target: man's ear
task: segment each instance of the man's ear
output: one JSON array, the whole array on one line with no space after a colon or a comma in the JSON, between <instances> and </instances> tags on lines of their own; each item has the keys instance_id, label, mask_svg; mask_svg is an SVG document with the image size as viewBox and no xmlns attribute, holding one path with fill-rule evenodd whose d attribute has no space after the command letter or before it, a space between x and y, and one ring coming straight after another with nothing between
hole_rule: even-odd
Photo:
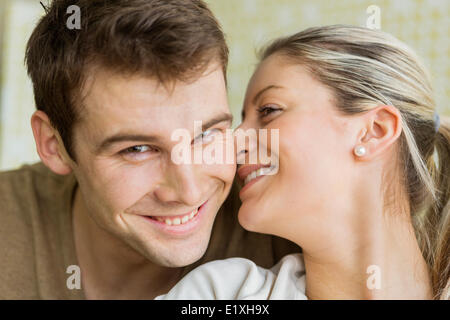
<instances>
[{"instance_id":1,"label":"man's ear","mask_svg":"<svg viewBox=\"0 0 450 320\"><path fill-rule=\"evenodd\" d=\"M44 164L50 169L57 174L64 175L71 173L72 169L69 165L68 157L62 142L56 129L53 128L47 115L42 111L38 110L31 116L31 124L35 141L38 154Z\"/></svg>"},{"instance_id":2,"label":"man's ear","mask_svg":"<svg viewBox=\"0 0 450 320\"><path fill-rule=\"evenodd\" d=\"M367 112L364 116L364 130L360 137L359 141L357 141L357 145L362 145L366 150L365 155L357 158L360 160L365 161L370 160L381 154L392 145L393 145L400 135L402 131L402 121L401 114L398 109L390 105L380 105L375 108Z\"/></svg>"}]
</instances>

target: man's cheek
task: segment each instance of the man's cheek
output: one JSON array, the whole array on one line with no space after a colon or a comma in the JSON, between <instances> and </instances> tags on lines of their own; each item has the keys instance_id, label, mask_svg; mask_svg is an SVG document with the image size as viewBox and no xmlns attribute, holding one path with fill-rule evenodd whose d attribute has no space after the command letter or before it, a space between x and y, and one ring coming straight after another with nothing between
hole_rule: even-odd
<instances>
[{"instance_id":1,"label":"man's cheek","mask_svg":"<svg viewBox=\"0 0 450 320\"><path fill-rule=\"evenodd\" d=\"M236 170L236 166L233 164L222 164L220 165L215 165L212 171L217 179L218 179L228 186L232 183L235 176Z\"/></svg>"},{"instance_id":2,"label":"man's cheek","mask_svg":"<svg viewBox=\"0 0 450 320\"><path fill-rule=\"evenodd\" d=\"M126 213L129 208L131 208L141 201L141 199L145 198L148 193L148 189L146 185L138 185L134 183L124 182L119 180L115 185L109 186L107 193L107 199L115 213Z\"/></svg>"}]
</instances>

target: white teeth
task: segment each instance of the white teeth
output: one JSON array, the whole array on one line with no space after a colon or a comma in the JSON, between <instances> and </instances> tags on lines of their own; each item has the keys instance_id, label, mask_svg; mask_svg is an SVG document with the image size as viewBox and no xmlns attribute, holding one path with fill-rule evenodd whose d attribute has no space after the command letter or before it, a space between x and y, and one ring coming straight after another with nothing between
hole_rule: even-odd
<instances>
[{"instance_id":1,"label":"white teeth","mask_svg":"<svg viewBox=\"0 0 450 320\"><path fill-rule=\"evenodd\" d=\"M198 208L194 210L190 213L188 220L192 219L198 212Z\"/></svg>"},{"instance_id":2,"label":"white teeth","mask_svg":"<svg viewBox=\"0 0 450 320\"><path fill-rule=\"evenodd\" d=\"M192 212L181 217L173 218L174 219L166 218L156 217L156 220L160 222L164 222L165 224L170 226L173 225L178 225L186 223L191 220L196 216L198 212L198 208L197 208L192 211Z\"/></svg>"},{"instance_id":3,"label":"white teeth","mask_svg":"<svg viewBox=\"0 0 450 320\"><path fill-rule=\"evenodd\" d=\"M270 174L275 168L275 166L271 166L269 167L263 167L256 170L247 175L247 176L245 179L244 184L246 184L250 182L252 180L260 176L262 176Z\"/></svg>"}]
</instances>

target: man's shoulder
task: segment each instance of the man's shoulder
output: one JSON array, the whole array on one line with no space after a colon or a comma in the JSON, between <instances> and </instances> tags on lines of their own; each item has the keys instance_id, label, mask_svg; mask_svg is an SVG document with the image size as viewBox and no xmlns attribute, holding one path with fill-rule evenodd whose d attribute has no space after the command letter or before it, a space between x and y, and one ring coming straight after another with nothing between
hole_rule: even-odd
<instances>
[{"instance_id":1,"label":"man's shoulder","mask_svg":"<svg viewBox=\"0 0 450 320\"><path fill-rule=\"evenodd\" d=\"M38 287L42 285L37 279L40 275L47 276L47 271L53 268L46 263L52 263L61 258L52 258L57 247L62 242L59 230L61 221L57 215L63 215L67 207L67 196L69 189L71 176L60 176L52 172L41 163L30 165L25 165L15 170L0 172L0 257L0 268L2 272L0 276L0 298L13 299L19 298L34 299L40 296Z\"/></svg>"},{"instance_id":2,"label":"man's shoulder","mask_svg":"<svg viewBox=\"0 0 450 320\"><path fill-rule=\"evenodd\" d=\"M67 185L71 177L58 175L54 173L41 162L30 165L26 165L14 170L0 172L0 202L1 212L6 214L12 211L20 210L20 212L26 212L32 209L39 209L41 204L50 203L57 203L61 195L64 190L64 186Z\"/></svg>"},{"instance_id":3,"label":"man's shoulder","mask_svg":"<svg viewBox=\"0 0 450 320\"><path fill-rule=\"evenodd\" d=\"M63 176L55 174L42 163L37 163L32 165L25 165L18 169L8 171L0 172L0 221L2 234L0 236L2 239L8 236L12 233L29 228L34 228L38 225L37 221L44 221L46 225L56 223L55 215L62 214L62 211L67 210L67 193L74 183L74 178L70 176Z\"/></svg>"},{"instance_id":4,"label":"man's shoulder","mask_svg":"<svg viewBox=\"0 0 450 320\"><path fill-rule=\"evenodd\" d=\"M15 187L21 187L24 183L32 181L29 179L43 179L47 182L59 183L65 180L65 176L59 175L53 172L41 162L38 162L33 164L27 164L23 165L19 168L11 170L5 171L0 171L0 187L6 187L4 186Z\"/></svg>"}]
</instances>

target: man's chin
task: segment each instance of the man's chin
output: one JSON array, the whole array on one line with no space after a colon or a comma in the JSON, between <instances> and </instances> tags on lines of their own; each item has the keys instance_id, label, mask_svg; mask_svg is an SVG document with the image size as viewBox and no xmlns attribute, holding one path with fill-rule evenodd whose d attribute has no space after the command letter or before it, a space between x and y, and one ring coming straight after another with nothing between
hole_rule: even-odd
<instances>
[{"instance_id":1,"label":"man's chin","mask_svg":"<svg viewBox=\"0 0 450 320\"><path fill-rule=\"evenodd\" d=\"M198 246L189 250L183 249L176 249L171 252L167 253L167 252L156 254L150 254L148 257L149 260L161 266L168 267L172 268L183 267L190 265L200 260L205 253L207 248L206 244L204 247L200 248Z\"/></svg>"},{"instance_id":2,"label":"man's chin","mask_svg":"<svg viewBox=\"0 0 450 320\"><path fill-rule=\"evenodd\" d=\"M206 251L208 246L210 234L199 239L185 239L184 241L176 240L178 241L169 240L165 243L156 243L155 238L151 243L144 241L141 239L130 244L137 252L151 263L161 266L174 268L187 266L194 263L203 257Z\"/></svg>"}]
</instances>

